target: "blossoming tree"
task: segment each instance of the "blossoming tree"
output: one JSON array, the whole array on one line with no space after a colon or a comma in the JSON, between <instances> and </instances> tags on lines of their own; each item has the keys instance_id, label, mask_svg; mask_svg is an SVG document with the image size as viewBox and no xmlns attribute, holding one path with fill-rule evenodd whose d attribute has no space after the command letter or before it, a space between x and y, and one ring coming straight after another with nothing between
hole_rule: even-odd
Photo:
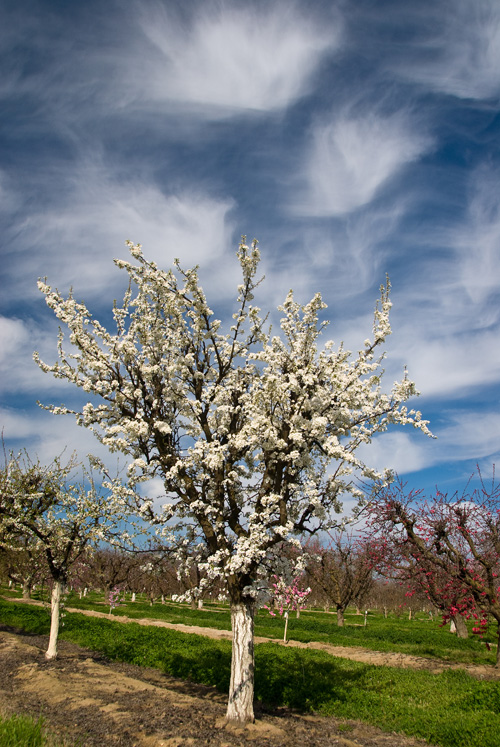
<instances>
[{"instance_id":1,"label":"blossoming tree","mask_svg":"<svg viewBox=\"0 0 500 747\"><path fill-rule=\"evenodd\" d=\"M265 606L273 617L276 616L275 609L279 615L285 617L285 624L283 641L287 643L287 633L289 614L290 611L296 611L297 615L307 604L307 600L311 592L310 588L303 588L299 585L300 581L298 576L292 579L290 583L281 577L274 575L272 583L271 596L272 607Z\"/></svg>"},{"instance_id":2,"label":"blossoming tree","mask_svg":"<svg viewBox=\"0 0 500 747\"><path fill-rule=\"evenodd\" d=\"M74 459L64 466L57 457L50 466L42 466L39 461L34 462L26 455L10 456L0 474L0 535L4 545L14 551L22 545L20 538L27 537L46 567L52 583L50 635L46 658L51 660L57 656L57 643L59 628L61 598L72 567L91 545L109 538L114 523L120 519L119 509L112 497L96 489L89 474L87 485L80 483L69 483L68 479L75 466Z\"/></svg>"},{"instance_id":3,"label":"blossoming tree","mask_svg":"<svg viewBox=\"0 0 500 747\"><path fill-rule=\"evenodd\" d=\"M289 293L282 307L281 333L272 337L253 302L260 253L255 240L249 247L243 239L237 252L242 274L232 325L225 331L209 306L194 269L183 271L177 260L174 269L166 272L144 257L140 246L127 242L133 261L114 260L129 275L130 284L121 306L114 305L115 332L109 332L82 303L62 295L42 280L38 285L59 320L68 327L72 349L65 351L62 332L59 339L59 360L52 366L35 358L43 370L75 384L93 397L79 412L65 407L50 407L54 413L74 413L79 424L91 429L104 445L128 455L131 491L139 480L161 476L169 500L159 512L150 498L140 505L140 516L164 527L164 538L175 529L183 544L198 548L207 584L215 577L224 579L231 607L233 638L232 666L227 719L242 722L253 720L253 620L256 595L263 569L274 567L273 551L298 534L331 525L343 492L357 493L352 473L371 479L380 476L356 455L356 449L392 423L412 425L426 431L426 421L402 404L417 391L406 375L387 394L381 390L381 358L375 355L389 333L389 286L383 287L375 312L372 337L355 356L330 342L318 346L324 325L317 318L326 306L318 293L303 307Z\"/></svg>"},{"instance_id":4,"label":"blossoming tree","mask_svg":"<svg viewBox=\"0 0 500 747\"><path fill-rule=\"evenodd\" d=\"M488 614L496 621L498 628L498 643L496 667L500 667L500 486L493 479L491 485L486 485L479 472L477 486L459 495L449 496L438 491L425 501L419 491L407 491L402 483L398 481L383 488L377 498L367 508L374 559L378 568L405 581L411 590L421 590L442 612L444 621L454 620L460 637L465 637L463 617L476 620L473 632L481 634L487 623Z\"/></svg>"}]
</instances>

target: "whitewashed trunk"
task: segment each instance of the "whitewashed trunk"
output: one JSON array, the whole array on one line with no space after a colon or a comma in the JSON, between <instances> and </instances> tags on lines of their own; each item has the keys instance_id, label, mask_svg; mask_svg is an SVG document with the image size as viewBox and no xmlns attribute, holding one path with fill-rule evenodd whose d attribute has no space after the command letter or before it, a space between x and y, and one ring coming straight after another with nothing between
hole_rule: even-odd
<instances>
[{"instance_id":1,"label":"whitewashed trunk","mask_svg":"<svg viewBox=\"0 0 500 747\"><path fill-rule=\"evenodd\" d=\"M199 599L197 603L197 606L199 610L203 609L203 603L204 605L203 599Z\"/></svg>"},{"instance_id":2,"label":"whitewashed trunk","mask_svg":"<svg viewBox=\"0 0 500 747\"><path fill-rule=\"evenodd\" d=\"M226 716L227 720L233 722L246 723L254 721L253 699L254 695L254 604L253 599L243 603L231 605L232 641L232 650L231 673L228 704Z\"/></svg>"},{"instance_id":3,"label":"whitewashed trunk","mask_svg":"<svg viewBox=\"0 0 500 747\"><path fill-rule=\"evenodd\" d=\"M51 602L51 622L49 642L48 648L45 655L46 660L56 658L57 654L57 644L59 628L60 614L60 603L63 586L61 582L55 581L52 591Z\"/></svg>"},{"instance_id":4,"label":"whitewashed trunk","mask_svg":"<svg viewBox=\"0 0 500 747\"><path fill-rule=\"evenodd\" d=\"M134 602L136 601L136 593L134 592L133 591L131 601Z\"/></svg>"}]
</instances>

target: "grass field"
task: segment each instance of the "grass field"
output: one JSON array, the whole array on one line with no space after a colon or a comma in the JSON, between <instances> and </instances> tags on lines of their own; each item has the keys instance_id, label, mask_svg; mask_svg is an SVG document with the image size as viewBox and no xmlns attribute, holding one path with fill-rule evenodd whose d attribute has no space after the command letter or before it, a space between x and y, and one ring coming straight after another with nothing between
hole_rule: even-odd
<instances>
[{"instance_id":1,"label":"grass field","mask_svg":"<svg viewBox=\"0 0 500 747\"><path fill-rule=\"evenodd\" d=\"M358 646L382 652L394 652L434 658L466 664L495 664L496 636L493 628L482 640L472 634L468 639L460 639L449 633L448 627L441 627L439 619L430 620L428 615L420 612L410 621L406 615L390 615L386 620L382 614L370 613L367 619L367 627L363 626L363 616L357 616L354 611L346 613L346 628L339 628L336 624L336 615L323 612L304 610L297 620L293 614L289 620L288 638L303 642L315 641L344 646ZM206 604L202 610L192 609L187 605L169 602L152 606L138 595L137 602L122 604L112 612L113 617L124 615L131 618L150 618L172 623L181 623L227 630L231 628L229 609L217 604ZM273 618L266 610L260 610L255 619L255 635L264 637L283 638L284 621L278 617ZM105 612L109 609L104 603L102 595L93 593L80 600L78 594L68 594L66 606ZM486 643L491 644L491 651L487 650Z\"/></svg>"},{"instance_id":2,"label":"grass field","mask_svg":"<svg viewBox=\"0 0 500 747\"><path fill-rule=\"evenodd\" d=\"M421 671L369 665L335 657L319 651L291 649L268 643L256 646L256 697L268 705L284 705L301 710L350 719L360 719L383 728L425 738L431 743L445 747L498 747L500 728L500 682L476 680L461 669L437 674ZM111 658L139 665L156 667L175 676L215 686L224 693L228 689L230 665L230 643L153 627L143 627L132 623L122 627L116 620L98 619L67 613L60 637L105 654ZM413 647L412 652L429 656L430 649L443 658L459 660L465 656L475 661L492 662L492 655L484 653L478 640L459 641L435 622L372 616L366 628L348 625L340 636L332 618L320 612L311 612L291 621L290 637L306 640L327 640L344 644L365 645L375 648L400 651L402 647ZM195 610L177 605L158 605L152 608L136 602L133 606L138 616L153 616L205 626L209 624L227 628L229 624L228 612L223 610ZM45 609L18 605L0 599L0 622L36 633L48 633L49 617ZM257 619L257 634L281 636L283 622L260 614ZM93 606L99 599L85 599L85 606ZM113 613L124 612L129 613L129 609L123 607Z\"/></svg>"},{"instance_id":3,"label":"grass field","mask_svg":"<svg viewBox=\"0 0 500 747\"><path fill-rule=\"evenodd\" d=\"M0 745L3 747L63 747L63 743L47 732L43 718L34 719L30 717L22 715L17 715L6 717L0 716Z\"/></svg>"}]
</instances>

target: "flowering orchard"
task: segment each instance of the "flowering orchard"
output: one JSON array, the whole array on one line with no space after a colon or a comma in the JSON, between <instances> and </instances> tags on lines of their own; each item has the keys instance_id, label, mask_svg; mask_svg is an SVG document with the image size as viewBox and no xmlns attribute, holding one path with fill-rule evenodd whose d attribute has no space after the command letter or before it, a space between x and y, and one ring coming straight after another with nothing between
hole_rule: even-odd
<instances>
[{"instance_id":1,"label":"flowering orchard","mask_svg":"<svg viewBox=\"0 0 500 747\"><path fill-rule=\"evenodd\" d=\"M49 659L56 657L62 596L72 568L91 545L110 538L113 527L121 518L119 508L114 502L112 494L99 493L92 482L91 474L87 474L87 485L80 483L69 483L68 478L76 466L73 459L64 466L57 457L49 467L33 461L25 454L16 457L12 455L0 472L0 547L6 547L14 552L24 549L27 541L32 549L31 558L43 564L39 571L47 570L52 583L50 643L45 656Z\"/></svg>"},{"instance_id":2,"label":"flowering orchard","mask_svg":"<svg viewBox=\"0 0 500 747\"><path fill-rule=\"evenodd\" d=\"M443 612L443 622L454 620L459 634L465 635L463 618L472 619L474 623L473 632L481 635L487 624L488 615L492 616L497 623L500 644L500 487L493 478L490 485L486 485L478 471L476 478L478 486L461 494L450 497L437 491L435 495L425 501L417 491L406 492L403 483L397 482L382 489L378 498L368 506L373 562L378 569L408 584L409 592L422 591ZM500 646L498 647L496 667L500 667Z\"/></svg>"},{"instance_id":3,"label":"flowering orchard","mask_svg":"<svg viewBox=\"0 0 500 747\"><path fill-rule=\"evenodd\" d=\"M144 257L140 246L128 242L132 261L115 260L117 267L128 273L130 284L121 306L113 305L116 332L110 332L70 295L66 298L43 281L38 284L49 306L69 331L70 350L65 351L62 331L59 338L59 360L52 366L35 357L42 370L72 383L92 397L79 412L66 407L50 407L53 413L73 414L79 424L91 430L110 450L123 452L129 458L128 486L122 489L121 498L134 500L138 482L161 476L168 500L159 512L151 499L137 500L138 516L153 523L164 541L188 547L203 570L202 584L223 580L232 610L233 654L227 718L242 722L253 720L253 621L256 596L277 564L279 549L300 534L332 525L343 493L359 494L352 475L373 479L384 478L357 456L357 449L393 423L408 424L428 433L420 414L403 405L417 391L406 375L386 394L381 387L381 348L389 332L389 284L383 287L374 314L373 335L356 355L330 342L319 345L324 326L317 317L326 307L318 293L303 307L296 302L291 290L281 308L280 334L272 336L253 301L260 254L256 240L249 247L243 239L237 253L242 275L231 323L226 330L208 304L195 269L184 271L177 260L173 270L165 271Z\"/></svg>"}]
</instances>

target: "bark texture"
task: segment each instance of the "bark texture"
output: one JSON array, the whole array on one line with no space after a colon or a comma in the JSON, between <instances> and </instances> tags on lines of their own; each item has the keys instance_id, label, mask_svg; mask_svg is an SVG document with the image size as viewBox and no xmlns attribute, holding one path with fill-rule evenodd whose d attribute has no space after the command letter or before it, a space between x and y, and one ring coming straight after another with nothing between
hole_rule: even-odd
<instances>
[{"instance_id":1,"label":"bark texture","mask_svg":"<svg viewBox=\"0 0 500 747\"><path fill-rule=\"evenodd\" d=\"M337 625L340 627L344 627L345 624L344 615L342 608L337 608Z\"/></svg>"},{"instance_id":2,"label":"bark texture","mask_svg":"<svg viewBox=\"0 0 500 747\"><path fill-rule=\"evenodd\" d=\"M466 623L462 615L457 615L452 618L455 625L456 634L458 638L468 638L468 631Z\"/></svg>"},{"instance_id":3,"label":"bark texture","mask_svg":"<svg viewBox=\"0 0 500 747\"><path fill-rule=\"evenodd\" d=\"M231 673L228 706L226 716L228 721L243 723L254 722L253 700L254 694L254 604L253 599L231 605L232 641L232 650Z\"/></svg>"},{"instance_id":4,"label":"bark texture","mask_svg":"<svg viewBox=\"0 0 500 747\"><path fill-rule=\"evenodd\" d=\"M59 628L60 614L60 602L63 589L62 583L58 581L55 581L53 586L51 598L51 622L49 642L48 648L45 655L46 660L56 658L57 654L57 644Z\"/></svg>"}]
</instances>

